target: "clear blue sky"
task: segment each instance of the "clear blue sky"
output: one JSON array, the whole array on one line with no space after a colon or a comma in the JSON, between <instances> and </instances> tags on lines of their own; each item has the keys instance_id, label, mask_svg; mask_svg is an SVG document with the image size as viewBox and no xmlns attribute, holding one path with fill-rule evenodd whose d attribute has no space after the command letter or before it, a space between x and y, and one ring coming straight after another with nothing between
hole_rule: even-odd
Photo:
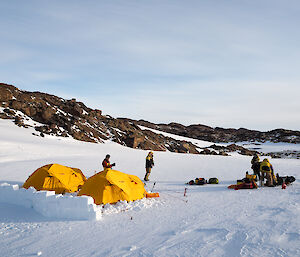
<instances>
[{"instance_id":1,"label":"clear blue sky","mask_svg":"<svg viewBox=\"0 0 300 257\"><path fill-rule=\"evenodd\" d=\"M287 1L269 0L186 0L153 0L75 1L11 0L0 2L0 81L14 85L23 90L43 91L67 98L76 98L84 102L89 107L102 109L104 113L117 117L125 117L165 123L173 121L188 125L198 123L212 126L235 127L243 127L265 130L281 127L300 130L300 32L300 2L291 0Z\"/></svg>"}]
</instances>

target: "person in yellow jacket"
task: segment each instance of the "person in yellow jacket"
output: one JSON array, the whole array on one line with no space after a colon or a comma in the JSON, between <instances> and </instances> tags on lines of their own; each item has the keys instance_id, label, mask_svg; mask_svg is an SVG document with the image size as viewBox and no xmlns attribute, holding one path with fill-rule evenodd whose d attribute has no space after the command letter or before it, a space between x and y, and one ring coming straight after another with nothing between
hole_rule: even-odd
<instances>
[{"instance_id":1,"label":"person in yellow jacket","mask_svg":"<svg viewBox=\"0 0 300 257\"><path fill-rule=\"evenodd\" d=\"M154 152L149 152L146 158L146 175L145 173L144 181L149 181L149 176L151 172L152 167L154 166L153 153Z\"/></svg>"},{"instance_id":2,"label":"person in yellow jacket","mask_svg":"<svg viewBox=\"0 0 300 257\"><path fill-rule=\"evenodd\" d=\"M274 186L273 175L271 174L274 174L273 168L268 159L264 159L261 163L260 165L261 177L261 183L263 184L265 177L267 181L267 186Z\"/></svg>"}]
</instances>

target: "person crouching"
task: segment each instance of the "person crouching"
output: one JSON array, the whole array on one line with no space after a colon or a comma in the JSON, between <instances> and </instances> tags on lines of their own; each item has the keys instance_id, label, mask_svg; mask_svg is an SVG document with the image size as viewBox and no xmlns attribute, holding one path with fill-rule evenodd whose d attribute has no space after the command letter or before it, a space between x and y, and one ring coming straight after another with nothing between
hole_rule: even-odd
<instances>
[{"instance_id":1,"label":"person crouching","mask_svg":"<svg viewBox=\"0 0 300 257\"><path fill-rule=\"evenodd\" d=\"M264 159L260 166L261 175L261 179L262 183L263 184L265 177L267 181L267 186L274 186L273 179L273 175L272 177L273 172L273 168L268 159Z\"/></svg>"}]
</instances>

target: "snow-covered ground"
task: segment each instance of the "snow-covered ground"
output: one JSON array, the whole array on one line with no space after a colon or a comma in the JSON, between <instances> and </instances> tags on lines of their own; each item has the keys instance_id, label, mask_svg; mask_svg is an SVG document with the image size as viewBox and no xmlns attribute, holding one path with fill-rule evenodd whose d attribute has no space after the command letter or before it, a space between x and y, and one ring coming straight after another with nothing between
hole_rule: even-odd
<instances>
[{"instance_id":1,"label":"snow-covered ground","mask_svg":"<svg viewBox=\"0 0 300 257\"><path fill-rule=\"evenodd\" d=\"M278 152L291 151L295 151L300 152L300 144L285 143L281 142L280 143L268 142L263 143L259 142L238 142L236 144L244 147L251 150L255 150L259 152L265 153ZM214 143L196 139L191 138L187 138L153 129L143 126L138 126L142 129L145 130L149 130L155 133L164 135L164 136L173 138L179 140L185 140L190 142L194 144L200 148L207 147L211 146L213 144L226 146L233 143Z\"/></svg>"},{"instance_id":2,"label":"snow-covered ground","mask_svg":"<svg viewBox=\"0 0 300 257\"><path fill-rule=\"evenodd\" d=\"M272 152L291 151L296 151L300 152L300 144L284 143L278 143L268 142L264 143L256 142L255 143L251 142L241 142L237 144L240 145L246 148L258 151L259 152L268 153Z\"/></svg>"},{"instance_id":3,"label":"snow-covered ground","mask_svg":"<svg viewBox=\"0 0 300 257\"><path fill-rule=\"evenodd\" d=\"M208 147L215 143L213 143L206 141L190 138L188 138L181 136L158 130L157 130L143 126L139 125L139 128L143 130L149 130L153 132L158 134L162 134L164 136L173 138L177 140L185 140L190 142L194 144L200 148L203 147ZM220 145L227 145L225 144L217 144Z\"/></svg>"},{"instance_id":4,"label":"snow-covered ground","mask_svg":"<svg viewBox=\"0 0 300 257\"><path fill-rule=\"evenodd\" d=\"M260 188L256 190L228 190L227 186L242 178L247 170L250 171L250 157L234 154L230 156L214 156L154 152L155 164L150 179L157 182L154 189L162 196L158 199L145 199L131 203L120 203L103 207L100 220L93 219L83 220L67 214L57 217L48 217L37 207L20 203L16 200L9 200L8 188L15 184L21 185L34 170L45 164L54 163L80 168L87 177L101 170L101 162L106 154L110 153L112 161L117 163L116 169L128 173L143 177L146 151L127 148L111 142L104 144L96 144L80 142L70 138L60 138L48 136L43 138L32 135L33 129L18 128L9 120L0 120L0 184L7 189L5 199L0 197L0 256L174 256L300 256L300 184L298 180L284 191L280 188ZM283 175L291 175L300 178L300 159L270 159L276 171ZM220 185L190 186L183 184L196 177L219 177ZM53 204L57 201L52 199L48 212L52 212L51 208L64 208L64 204ZM72 196L63 196L69 209L69 199L76 198ZM212 144L208 142L197 142L202 147ZM153 182L147 184L147 190L152 190ZM182 195L187 187L187 196Z\"/></svg>"}]
</instances>

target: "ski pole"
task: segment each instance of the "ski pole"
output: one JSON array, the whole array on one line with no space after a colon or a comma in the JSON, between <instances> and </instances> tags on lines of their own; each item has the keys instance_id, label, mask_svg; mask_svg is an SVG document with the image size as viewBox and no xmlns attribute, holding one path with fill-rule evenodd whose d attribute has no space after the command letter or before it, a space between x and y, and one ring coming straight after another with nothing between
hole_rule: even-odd
<instances>
[{"instance_id":1,"label":"ski pole","mask_svg":"<svg viewBox=\"0 0 300 257\"><path fill-rule=\"evenodd\" d=\"M156 182L154 182L151 192L153 192L153 190L156 184Z\"/></svg>"}]
</instances>

